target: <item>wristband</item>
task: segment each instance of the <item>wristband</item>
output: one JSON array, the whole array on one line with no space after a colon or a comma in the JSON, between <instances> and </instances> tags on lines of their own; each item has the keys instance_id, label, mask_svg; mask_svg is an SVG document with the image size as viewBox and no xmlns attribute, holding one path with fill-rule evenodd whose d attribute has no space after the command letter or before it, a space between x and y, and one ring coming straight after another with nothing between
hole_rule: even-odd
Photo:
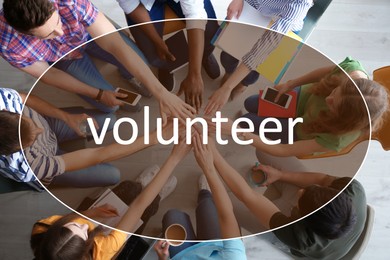
<instances>
[{"instance_id":1,"label":"wristband","mask_svg":"<svg viewBox=\"0 0 390 260\"><path fill-rule=\"evenodd\" d=\"M96 101L100 101L102 97L104 90L100 89L99 90L99 91L95 99Z\"/></svg>"}]
</instances>

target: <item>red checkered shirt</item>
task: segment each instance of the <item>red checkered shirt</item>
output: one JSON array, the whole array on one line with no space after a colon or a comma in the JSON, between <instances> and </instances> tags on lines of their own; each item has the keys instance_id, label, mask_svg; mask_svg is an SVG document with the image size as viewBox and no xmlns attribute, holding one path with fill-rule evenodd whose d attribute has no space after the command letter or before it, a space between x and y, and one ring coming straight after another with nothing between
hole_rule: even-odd
<instances>
[{"instance_id":1,"label":"red checkered shirt","mask_svg":"<svg viewBox=\"0 0 390 260\"><path fill-rule=\"evenodd\" d=\"M62 24L63 35L50 39L43 40L33 36L20 33L13 29L5 20L3 10L0 11L0 55L14 67L21 68L29 66L38 61L54 62L81 44L86 42L90 37L86 29L89 25L93 24L98 14L97 8L88 0L51 0L59 14ZM76 59L82 57L82 50L78 49L68 54L64 59Z\"/></svg>"}]
</instances>

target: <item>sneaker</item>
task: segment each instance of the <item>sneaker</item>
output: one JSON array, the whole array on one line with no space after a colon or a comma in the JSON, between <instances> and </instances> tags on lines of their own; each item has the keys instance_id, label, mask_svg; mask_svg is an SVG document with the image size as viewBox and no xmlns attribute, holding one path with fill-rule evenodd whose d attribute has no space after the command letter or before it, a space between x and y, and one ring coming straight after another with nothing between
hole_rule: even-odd
<instances>
[{"instance_id":1,"label":"sneaker","mask_svg":"<svg viewBox=\"0 0 390 260\"><path fill-rule=\"evenodd\" d=\"M159 166L157 165L152 165L144 170L136 179L135 181L140 183L144 189L147 185L148 185L157 174L160 170ZM177 178L176 177L171 175L159 193L161 200L162 200L169 196L174 190L176 186L177 182Z\"/></svg>"},{"instance_id":2,"label":"sneaker","mask_svg":"<svg viewBox=\"0 0 390 260\"><path fill-rule=\"evenodd\" d=\"M202 64L207 74L211 79L215 79L219 77L220 75L220 70L219 65L214 55L212 54L205 58L203 59Z\"/></svg>"},{"instance_id":3,"label":"sneaker","mask_svg":"<svg viewBox=\"0 0 390 260\"><path fill-rule=\"evenodd\" d=\"M177 184L177 178L175 176L171 175L168 179L167 181L161 190L159 194L161 199L161 201L167 197L174 191Z\"/></svg>"},{"instance_id":4,"label":"sneaker","mask_svg":"<svg viewBox=\"0 0 390 260\"><path fill-rule=\"evenodd\" d=\"M143 84L134 77L133 78L128 80L129 84L130 82L130 87L136 92L140 94L145 97L151 97L152 95L146 87L142 85Z\"/></svg>"},{"instance_id":5,"label":"sneaker","mask_svg":"<svg viewBox=\"0 0 390 260\"><path fill-rule=\"evenodd\" d=\"M140 112L142 109L141 105L138 103L134 106L127 104L125 104L121 106L120 107L121 110L128 112Z\"/></svg>"},{"instance_id":6,"label":"sneaker","mask_svg":"<svg viewBox=\"0 0 390 260\"><path fill-rule=\"evenodd\" d=\"M208 183L205 175L203 173L199 178L198 183L199 191L204 190L206 190L211 191L210 187Z\"/></svg>"},{"instance_id":7,"label":"sneaker","mask_svg":"<svg viewBox=\"0 0 390 260\"><path fill-rule=\"evenodd\" d=\"M161 69L159 69L158 72L158 78L161 84L170 92L172 92L174 89L175 82L174 81L174 75L169 72L169 71Z\"/></svg>"}]
</instances>

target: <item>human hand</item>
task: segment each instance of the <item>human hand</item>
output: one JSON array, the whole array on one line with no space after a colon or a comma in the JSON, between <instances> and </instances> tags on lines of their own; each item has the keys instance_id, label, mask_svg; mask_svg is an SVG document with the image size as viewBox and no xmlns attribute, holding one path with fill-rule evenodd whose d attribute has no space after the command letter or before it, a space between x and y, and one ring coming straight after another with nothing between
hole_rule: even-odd
<instances>
[{"instance_id":1,"label":"human hand","mask_svg":"<svg viewBox=\"0 0 390 260\"><path fill-rule=\"evenodd\" d=\"M186 144L186 138L185 136L181 136L179 140L178 144L174 145L174 146L172 150L171 155L180 160L181 160L188 154L192 147L192 145L188 144Z\"/></svg>"},{"instance_id":2,"label":"human hand","mask_svg":"<svg viewBox=\"0 0 390 260\"><path fill-rule=\"evenodd\" d=\"M212 94L212 96L210 96L207 104L204 111L205 115L209 115L217 111L218 111L227 103L230 96L231 91L226 90L225 88L221 87Z\"/></svg>"},{"instance_id":3,"label":"human hand","mask_svg":"<svg viewBox=\"0 0 390 260\"><path fill-rule=\"evenodd\" d=\"M95 207L87 211L90 211L86 214L94 218L108 218L120 216L116 208L111 205L106 203L107 204L102 205L98 207Z\"/></svg>"},{"instance_id":4,"label":"human hand","mask_svg":"<svg viewBox=\"0 0 390 260\"><path fill-rule=\"evenodd\" d=\"M82 114L74 114L66 113L64 117L64 122L71 128L80 136L82 137L86 137L86 133L81 130L83 129L80 129L80 126L87 121L88 118L91 118L90 116L84 113ZM93 117L92 119L96 129L100 128L99 127L95 119Z\"/></svg>"},{"instance_id":5,"label":"human hand","mask_svg":"<svg viewBox=\"0 0 390 260\"><path fill-rule=\"evenodd\" d=\"M231 136L231 130L233 125L233 121L232 120L228 118L228 122L224 122L220 124L221 126L221 134L224 135ZM216 131L216 123L214 122L212 122L212 117L208 116L204 116L204 118L208 124L209 132L213 132L214 134Z\"/></svg>"},{"instance_id":6,"label":"human hand","mask_svg":"<svg viewBox=\"0 0 390 260\"><path fill-rule=\"evenodd\" d=\"M127 94L117 92L113 91L104 90L100 100L100 102L107 106L112 107L116 106L120 106L124 104L121 100L117 99L117 97L122 98L126 98L127 96Z\"/></svg>"},{"instance_id":7,"label":"human hand","mask_svg":"<svg viewBox=\"0 0 390 260\"><path fill-rule=\"evenodd\" d=\"M229 5L227 11L227 20L231 20L234 16L235 17L238 19L240 17L243 7L243 0L233 0Z\"/></svg>"},{"instance_id":8,"label":"human hand","mask_svg":"<svg viewBox=\"0 0 390 260\"><path fill-rule=\"evenodd\" d=\"M172 61L172 62L176 60L175 56L170 52L168 47L165 42L161 39L162 40L155 44L156 51L158 56L160 59L166 61L164 60Z\"/></svg>"},{"instance_id":9,"label":"human hand","mask_svg":"<svg viewBox=\"0 0 390 260\"><path fill-rule=\"evenodd\" d=\"M179 91L177 95L179 96L183 94L184 93L185 98L185 102L195 108L197 113L198 113L202 105L203 93L204 88L204 84L202 79L201 76L197 76L187 75L187 76L181 83Z\"/></svg>"},{"instance_id":10,"label":"human hand","mask_svg":"<svg viewBox=\"0 0 390 260\"><path fill-rule=\"evenodd\" d=\"M206 173L208 169L212 169L214 167L213 162L213 154L208 144L203 144L202 137L202 136L197 133L192 138L194 150L194 154L197 162L204 172Z\"/></svg>"},{"instance_id":11,"label":"human hand","mask_svg":"<svg viewBox=\"0 0 390 260\"><path fill-rule=\"evenodd\" d=\"M169 245L166 241L160 240L156 242L154 246L154 250L155 250L159 258L159 260L165 260L169 259Z\"/></svg>"},{"instance_id":12,"label":"human hand","mask_svg":"<svg viewBox=\"0 0 390 260\"><path fill-rule=\"evenodd\" d=\"M256 171L260 170L264 172L265 173L267 177L265 182L261 185L263 186L267 186L277 181L281 178L283 173L279 170L270 166L261 164L257 166L253 166L252 171Z\"/></svg>"},{"instance_id":13,"label":"human hand","mask_svg":"<svg viewBox=\"0 0 390 260\"><path fill-rule=\"evenodd\" d=\"M282 95L287 92L291 91L295 86L292 83L294 82L291 80L288 81L274 86L274 88L278 90L278 93L276 97L275 98L275 102L277 102Z\"/></svg>"},{"instance_id":14,"label":"human hand","mask_svg":"<svg viewBox=\"0 0 390 260\"><path fill-rule=\"evenodd\" d=\"M177 96L165 90L161 95L160 98L160 113L163 123L164 127L167 122L167 117L172 116L170 117L178 118L181 123L185 125L186 118L194 118L194 113L195 115L196 111L193 107L188 104L187 104Z\"/></svg>"}]
</instances>

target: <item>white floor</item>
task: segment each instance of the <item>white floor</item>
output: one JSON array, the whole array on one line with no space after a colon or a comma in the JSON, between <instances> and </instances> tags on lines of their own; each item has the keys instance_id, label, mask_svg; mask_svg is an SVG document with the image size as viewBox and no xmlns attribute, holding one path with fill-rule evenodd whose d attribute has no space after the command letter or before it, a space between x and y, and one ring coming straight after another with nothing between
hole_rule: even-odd
<instances>
[{"instance_id":1,"label":"white floor","mask_svg":"<svg viewBox=\"0 0 390 260\"><path fill-rule=\"evenodd\" d=\"M390 4L385 0L376 0L368 2L361 0L334 0L320 21L308 42L311 45L336 62L341 61L345 56L350 55L362 62L370 74L375 68L387 65L390 60L390 32L389 23ZM387 259L387 247L390 240L389 222L388 218L390 210L390 195L389 191L390 181L388 174L390 166L389 152L384 152L378 143L372 142L368 155L357 177L365 187L369 203L374 206L376 213L375 224L372 236L363 258L375 257L375 259ZM249 259L283 259L289 258L262 241L261 236L244 239ZM28 89L31 84L31 80L11 67L0 59L0 82L3 87L14 87L20 89ZM122 26L125 25L124 17L120 9L115 1L96 1L97 6ZM151 161L161 163L164 159L159 154L166 154L166 148L161 148L159 152L151 153L151 157L146 157L142 152L132 159L138 163L132 164L132 172L138 172ZM177 192L183 195L182 200L195 206L196 185L185 185L183 181L183 174L175 174L183 185L178 186ZM198 173L191 168L193 162L191 158L187 158L179 170L190 174L191 181L186 177L186 183L195 183ZM225 15L226 6L228 1L213 0L218 18L222 19ZM236 168L243 169L257 158L253 157L239 162ZM162 209L149 224L153 227L157 227L164 211ZM162 205L163 209L177 206L175 199L169 198ZM233 103L226 111L233 116L237 109ZM125 163L119 161L116 165L123 171L127 167ZM227 157L233 155L228 151L224 151ZM150 228L150 232L158 232L154 228ZM68 192L63 190L58 193L65 194ZM355 159L353 153L350 159ZM206 84L213 85L211 81ZM346 167L346 164L339 167Z\"/></svg>"}]
</instances>

